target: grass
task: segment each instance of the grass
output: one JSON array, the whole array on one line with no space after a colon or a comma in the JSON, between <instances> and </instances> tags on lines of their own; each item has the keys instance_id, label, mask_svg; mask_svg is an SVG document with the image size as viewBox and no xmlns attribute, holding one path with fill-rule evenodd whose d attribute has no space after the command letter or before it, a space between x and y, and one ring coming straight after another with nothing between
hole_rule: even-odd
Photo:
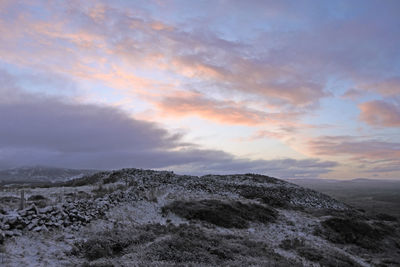
<instances>
[{"instance_id":1,"label":"grass","mask_svg":"<svg viewBox=\"0 0 400 267\"><path fill-rule=\"evenodd\" d=\"M281 242L280 247L285 250L294 252L303 258L309 261L317 263L321 266L331 267L335 267L339 266L344 267L361 266L355 262L346 255L341 254L337 252L329 250L321 250L321 248L317 248L310 245L306 243L304 239L295 238L293 239L286 239Z\"/></svg>"},{"instance_id":2,"label":"grass","mask_svg":"<svg viewBox=\"0 0 400 267\"><path fill-rule=\"evenodd\" d=\"M181 217L191 220L198 220L207 222L219 226L227 228L245 228L249 227L249 222L254 222L267 223L275 221L277 213L274 209L264 206L256 204L246 204L238 201L226 202L215 200L201 200L199 201L175 201L170 204L163 207L162 210L163 213L172 212Z\"/></svg>"},{"instance_id":3,"label":"grass","mask_svg":"<svg viewBox=\"0 0 400 267\"><path fill-rule=\"evenodd\" d=\"M80 256L86 259L85 266L94 266L103 259L109 262L114 258L129 254L129 258L139 262L153 264L157 262L164 266L168 265L179 266L189 266L192 264L204 266L204 265L217 266L224 264L235 266L251 265L254 266L296 266L296 264L275 253L266 243L253 241L245 237L209 233L195 226L183 224L177 226L171 225L149 224L143 226L118 228L101 232L95 233L86 241L76 242L71 254L76 256Z\"/></svg>"},{"instance_id":4,"label":"grass","mask_svg":"<svg viewBox=\"0 0 400 267\"><path fill-rule=\"evenodd\" d=\"M333 217L326 220L321 223L322 229L317 229L316 234L322 236L333 243L344 244L352 244L364 249L371 251L379 252L389 250L398 245L397 241L399 234L397 229L399 225L395 222L391 222L381 221L369 222L361 218L348 216L346 217ZM381 242L384 238L386 242Z\"/></svg>"}]
</instances>

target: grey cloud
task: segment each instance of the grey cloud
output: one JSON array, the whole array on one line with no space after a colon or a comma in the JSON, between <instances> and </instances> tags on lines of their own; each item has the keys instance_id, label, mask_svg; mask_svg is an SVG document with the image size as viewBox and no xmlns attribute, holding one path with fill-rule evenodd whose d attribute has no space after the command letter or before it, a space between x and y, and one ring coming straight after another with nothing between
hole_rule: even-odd
<instances>
[{"instance_id":1,"label":"grey cloud","mask_svg":"<svg viewBox=\"0 0 400 267\"><path fill-rule=\"evenodd\" d=\"M5 168L36 164L75 168L87 168L110 169L127 167L150 168L165 168L184 173L200 174L211 173L230 173L257 172L281 177L310 176L314 177L327 172L337 164L333 162L322 162L314 159L304 160L287 159L283 160L257 160L239 159L230 154L223 151L201 149L193 144L183 143L181 134L171 134L156 124L134 119L126 113L116 108L96 105L73 103L67 100L27 93L15 86L12 76L0 72L0 78L3 82L0 91L2 98L0 102L0 168Z\"/></svg>"}]
</instances>

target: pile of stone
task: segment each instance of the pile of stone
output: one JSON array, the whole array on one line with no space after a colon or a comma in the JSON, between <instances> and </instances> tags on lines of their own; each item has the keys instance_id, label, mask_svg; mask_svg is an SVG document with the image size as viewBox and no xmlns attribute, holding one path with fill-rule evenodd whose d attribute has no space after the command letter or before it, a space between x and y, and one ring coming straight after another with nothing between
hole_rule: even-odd
<instances>
[{"instance_id":1,"label":"pile of stone","mask_svg":"<svg viewBox=\"0 0 400 267\"><path fill-rule=\"evenodd\" d=\"M53 229L58 228L70 227L72 230L76 230L80 227L101 216L111 207L114 206L123 201L135 199L125 192L120 191L109 194L103 197L92 200L82 200L70 201L63 204L41 208L37 207L33 204L22 210L17 210L9 211L4 214L0 214L0 244L4 241L5 238L19 236L28 231L39 232L46 232Z\"/></svg>"}]
</instances>

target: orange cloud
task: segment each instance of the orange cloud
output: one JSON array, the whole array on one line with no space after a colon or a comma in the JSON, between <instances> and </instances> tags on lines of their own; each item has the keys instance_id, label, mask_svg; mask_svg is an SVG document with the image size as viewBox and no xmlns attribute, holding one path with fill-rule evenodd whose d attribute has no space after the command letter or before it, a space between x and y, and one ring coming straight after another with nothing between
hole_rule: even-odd
<instances>
[{"instance_id":1,"label":"orange cloud","mask_svg":"<svg viewBox=\"0 0 400 267\"><path fill-rule=\"evenodd\" d=\"M261 62L257 59L245 56L241 50L241 44L224 40L214 35L205 35L193 32L185 32L161 21L149 19L136 14L132 14L104 5L90 5L79 12L71 11L68 15L61 13L46 21L29 16L19 17L11 24L1 26L0 33L12 34L2 46L0 43L0 56L10 62L19 62L23 65L33 66L87 78L101 80L118 87L127 87L130 83L133 87L146 86L148 78L139 77L137 70L145 72L161 71L180 75L209 83L227 92L234 92L244 95L261 98L265 105L302 107L314 104L322 97L327 96L320 85L312 81L306 76L299 73L297 69L278 62ZM23 39L27 39L30 43L28 51L13 53L10 48ZM131 72L129 76L111 71L107 71L107 65L111 64L120 68L128 66ZM251 122L260 121L263 114L250 111L252 115L248 116ZM232 121L236 121L233 117L241 119L242 115L234 113L236 107L231 112ZM147 92L159 87L151 82L147 86ZM75 21L85 20L88 22L76 28Z\"/></svg>"},{"instance_id":2,"label":"orange cloud","mask_svg":"<svg viewBox=\"0 0 400 267\"><path fill-rule=\"evenodd\" d=\"M153 30L160 31L165 30L170 31L174 29L175 28L167 24L163 23L160 21L155 21L150 24L150 25Z\"/></svg>"},{"instance_id":3,"label":"orange cloud","mask_svg":"<svg viewBox=\"0 0 400 267\"><path fill-rule=\"evenodd\" d=\"M164 114L168 116L178 117L193 116L197 116L202 118L220 123L227 124L254 126L266 124L281 124L287 121L293 120L300 114L292 113L270 113L258 110L247 108L245 105L231 101L222 101L206 98L200 94L192 93L188 93L181 95L176 95L164 98L160 101L154 103L159 110Z\"/></svg>"},{"instance_id":4,"label":"orange cloud","mask_svg":"<svg viewBox=\"0 0 400 267\"><path fill-rule=\"evenodd\" d=\"M383 101L379 100L374 100L376 101L372 101L364 103L359 106L360 110L361 110L360 119L370 125L375 126L396 127L400 127L400 106Z\"/></svg>"},{"instance_id":5,"label":"orange cloud","mask_svg":"<svg viewBox=\"0 0 400 267\"><path fill-rule=\"evenodd\" d=\"M296 107L302 107L311 105L315 103L321 98L330 95L322 90L322 86L317 83L310 81L305 77L301 75L294 69L284 66L265 63L261 64L252 60L242 58L231 53L228 57L225 51L217 53L222 58L217 61L223 62L223 65L216 64L216 61L210 61L208 55L209 51L188 56L181 56L172 58L170 64L167 65L168 68L184 76L192 78L200 78L208 80L218 84L222 88L226 88L243 94L256 95L263 97L266 102L276 103L275 105L289 104ZM200 50L204 49L200 43Z\"/></svg>"}]
</instances>

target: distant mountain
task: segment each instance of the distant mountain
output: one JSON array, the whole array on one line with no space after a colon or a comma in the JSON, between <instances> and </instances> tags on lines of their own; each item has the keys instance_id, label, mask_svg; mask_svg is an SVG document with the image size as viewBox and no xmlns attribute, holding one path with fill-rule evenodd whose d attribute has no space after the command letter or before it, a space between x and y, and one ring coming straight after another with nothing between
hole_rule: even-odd
<instances>
[{"instance_id":1,"label":"distant mountain","mask_svg":"<svg viewBox=\"0 0 400 267\"><path fill-rule=\"evenodd\" d=\"M27 183L60 182L78 178L98 172L97 170L73 169L60 168L43 166L26 166L28 167L23 167L5 170L0 170L0 184L14 184Z\"/></svg>"}]
</instances>

